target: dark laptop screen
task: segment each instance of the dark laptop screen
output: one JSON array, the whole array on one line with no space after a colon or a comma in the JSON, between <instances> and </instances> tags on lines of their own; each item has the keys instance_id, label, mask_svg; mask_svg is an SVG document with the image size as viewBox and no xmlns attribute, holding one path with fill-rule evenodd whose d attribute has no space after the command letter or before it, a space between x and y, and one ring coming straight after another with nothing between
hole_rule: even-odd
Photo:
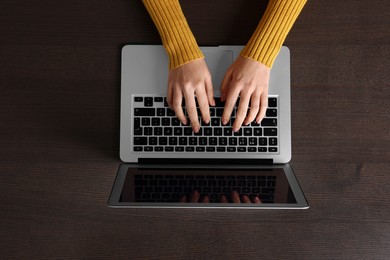
<instances>
[{"instance_id":1,"label":"dark laptop screen","mask_svg":"<svg viewBox=\"0 0 390 260\"><path fill-rule=\"evenodd\" d=\"M255 196L259 197L262 203L297 203L286 176L285 172L282 168L264 169L200 169L178 168L173 169L139 168L128 168L127 174L125 180L119 201L122 202L139 202L143 203L150 202L179 202L180 197L184 195L189 198L194 190L198 191L203 196L208 196L211 203L219 203L221 195L225 195L230 201L231 192L235 191L242 195L248 195L252 200Z\"/></svg>"}]
</instances>

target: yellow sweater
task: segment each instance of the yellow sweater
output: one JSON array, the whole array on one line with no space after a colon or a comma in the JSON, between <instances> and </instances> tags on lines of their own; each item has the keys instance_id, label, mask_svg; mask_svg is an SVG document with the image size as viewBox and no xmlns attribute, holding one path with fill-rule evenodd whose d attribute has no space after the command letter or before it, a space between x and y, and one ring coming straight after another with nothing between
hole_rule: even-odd
<instances>
[{"instance_id":1,"label":"yellow sweater","mask_svg":"<svg viewBox=\"0 0 390 260\"><path fill-rule=\"evenodd\" d=\"M142 0L158 30L162 39L163 44L169 57L169 69L174 69L190 61L204 57L191 31L183 13L178 0ZM270 0L266 10L260 22L251 38L241 53L242 56L253 59L262 63L269 67L271 67L287 35L306 2L306 0Z\"/></svg>"}]
</instances>

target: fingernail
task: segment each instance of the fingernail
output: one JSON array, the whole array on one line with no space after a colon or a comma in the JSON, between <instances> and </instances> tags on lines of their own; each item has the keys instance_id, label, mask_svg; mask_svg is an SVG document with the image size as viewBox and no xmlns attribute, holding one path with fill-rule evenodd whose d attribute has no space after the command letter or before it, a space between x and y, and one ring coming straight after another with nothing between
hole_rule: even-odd
<instances>
[{"instance_id":1,"label":"fingernail","mask_svg":"<svg viewBox=\"0 0 390 260\"><path fill-rule=\"evenodd\" d=\"M194 129L193 129L195 133L198 133L199 129L199 127L194 127Z\"/></svg>"},{"instance_id":2,"label":"fingernail","mask_svg":"<svg viewBox=\"0 0 390 260\"><path fill-rule=\"evenodd\" d=\"M224 125L228 124L227 123L227 120L223 120L222 123Z\"/></svg>"},{"instance_id":3,"label":"fingernail","mask_svg":"<svg viewBox=\"0 0 390 260\"><path fill-rule=\"evenodd\" d=\"M233 128L233 132L238 132L239 130L239 128Z\"/></svg>"}]
</instances>

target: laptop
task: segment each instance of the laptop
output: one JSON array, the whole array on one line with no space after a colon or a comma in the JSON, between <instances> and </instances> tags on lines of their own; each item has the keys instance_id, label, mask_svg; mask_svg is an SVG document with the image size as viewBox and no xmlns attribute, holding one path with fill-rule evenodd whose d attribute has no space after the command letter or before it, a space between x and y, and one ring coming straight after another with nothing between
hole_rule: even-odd
<instances>
[{"instance_id":1,"label":"laptop","mask_svg":"<svg viewBox=\"0 0 390 260\"><path fill-rule=\"evenodd\" d=\"M309 205L289 163L291 156L290 78L290 55L287 47L283 47L275 61L270 77L267 115L259 125L254 122L248 126L243 126L238 133L232 132L235 110L232 115L231 122L223 126L220 121L224 105L220 100L220 85L227 70L239 54L244 46L230 46L200 47L212 76L215 97L217 105L210 108L211 119L209 124L201 123L200 133L194 133L190 126L182 125L166 102L168 67L168 58L162 45L127 45L122 48L121 84L120 157L123 162L120 166L111 192L108 204L112 207L143 208L177 208L256 209L307 209ZM259 198L262 203L232 203L231 192L236 192L252 199ZM190 198L194 191L198 192L201 197L208 197L208 203L198 203L190 202ZM229 200L221 202L222 195ZM185 105L182 109L186 115Z\"/></svg>"}]
</instances>

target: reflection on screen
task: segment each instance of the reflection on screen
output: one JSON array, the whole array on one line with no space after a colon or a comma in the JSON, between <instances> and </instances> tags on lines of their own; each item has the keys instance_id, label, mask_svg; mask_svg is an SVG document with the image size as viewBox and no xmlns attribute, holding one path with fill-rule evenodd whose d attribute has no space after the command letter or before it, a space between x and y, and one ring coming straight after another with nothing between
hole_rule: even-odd
<instances>
[{"instance_id":1,"label":"reflection on screen","mask_svg":"<svg viewBox=\"0 0 390 260\"><path fill-rule=\"evenodd\" d=\"M184 195L189 199L194 190L198 191L202 196L207 195L210 203L219 203L221 195L225 195L231 202L231 192L236 191L241 195L246 195L252 199L256 196L260 199L262 203L297 203L295 198L282 168L270 169L211 169L163 169L129 168L127 174L122 190L120 198L120 202L161 202L170 203L179 202L180 197Z\"/></svg>"}]
</instances>

